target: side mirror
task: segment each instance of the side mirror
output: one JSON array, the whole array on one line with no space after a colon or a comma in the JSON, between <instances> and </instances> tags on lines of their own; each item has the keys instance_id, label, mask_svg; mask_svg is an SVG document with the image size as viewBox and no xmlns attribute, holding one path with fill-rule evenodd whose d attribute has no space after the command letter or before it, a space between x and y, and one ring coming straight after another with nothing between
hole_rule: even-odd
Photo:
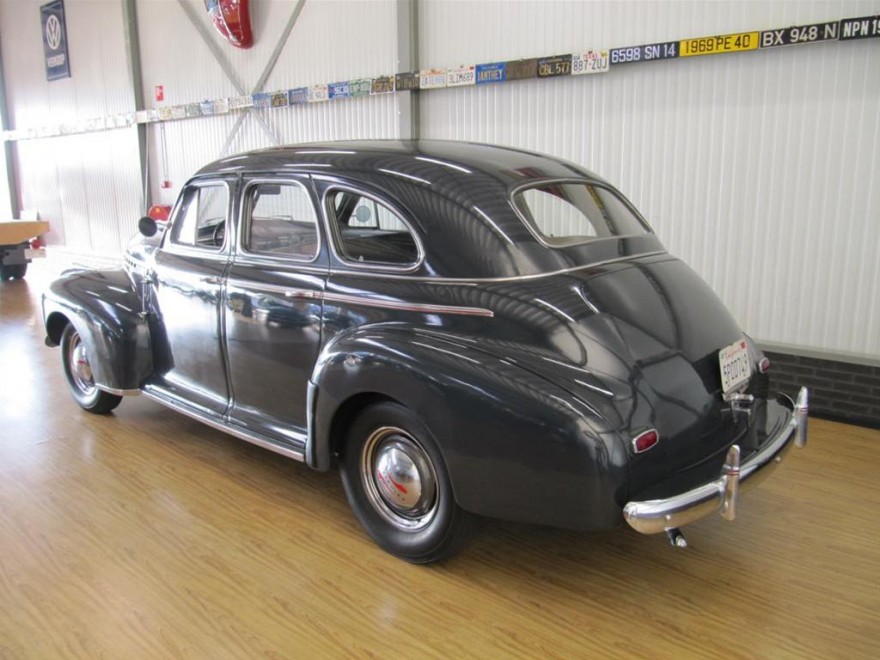
<instances>
[{"instance_id":1,"label":"side mirror","mask_svg":"<svg viewBox=\"0 0 880 660\"><path fill-rule=\"evenodd\" d=\"M138 231L144 236L148 238L154 236L157 232L158 228L155 220L148 216L143 216L138 222Z\"/></svg>"}]
</instances>

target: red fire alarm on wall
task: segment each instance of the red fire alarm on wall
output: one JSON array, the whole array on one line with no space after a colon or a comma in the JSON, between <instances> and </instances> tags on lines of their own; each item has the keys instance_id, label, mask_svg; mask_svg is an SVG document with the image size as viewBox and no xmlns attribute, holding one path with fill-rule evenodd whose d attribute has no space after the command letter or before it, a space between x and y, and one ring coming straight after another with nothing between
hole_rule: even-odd
<instances>
[{"instance_id":1,"label":"red fire alarm on wall","mask_svg":"<svg viewBox=\"0 0 880 660\"><path fill-rule=\"evenodd\" d=\"M158 102L164 101L164 85L155 85L155 100Z\"/></svg>"}]
</instances>

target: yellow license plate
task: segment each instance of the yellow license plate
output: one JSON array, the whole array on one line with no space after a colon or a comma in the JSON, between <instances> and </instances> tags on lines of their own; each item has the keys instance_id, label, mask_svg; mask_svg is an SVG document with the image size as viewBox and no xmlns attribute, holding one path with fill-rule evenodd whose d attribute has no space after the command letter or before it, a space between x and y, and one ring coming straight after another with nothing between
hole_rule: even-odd
<instances>
[{"instance_id":1,"label":"yellow license plate","mask_svg":"<svg viewBox=\"0 0 880 660\"><path fill-rule=\"evenodd\" d=\"M741 33L683 40L680 43L680 57L694 56L754 50L759 49L760 34L756 32Z\"/></svg>"}]
</instances>

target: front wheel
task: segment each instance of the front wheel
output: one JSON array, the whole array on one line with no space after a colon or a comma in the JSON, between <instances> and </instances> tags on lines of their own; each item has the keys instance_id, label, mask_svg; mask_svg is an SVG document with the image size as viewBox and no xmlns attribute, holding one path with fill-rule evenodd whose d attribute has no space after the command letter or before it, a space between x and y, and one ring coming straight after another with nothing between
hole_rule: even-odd
<instances>
[{"instance_id":1,"label":"front wheel","mask_svg":"<svg viewBox=\"0 0 880 660\"><path fill-rule=\"evenodd\" d=\"M83 409L91 413L100 414L108 413L118 406L122 397L103 391L96 386L93 376L88 351L72 324L68 324L63 332L61 344L63 365L69 389L74 398Z\"/></svg>"},{"instance_id":2,"label":"front wheel","mask_svg":"<svg viewBox=\"0 0 880 660\"><path fill-rule=\"evenodd\" d=\"M393 555L414 563L426 563L440 560L452 555L464 539L471 517L456 504L442 455L422 421L406 407L392 402L384 402L367 407L350 427L341 462L341 476L350 505L367 532L380 546Z\"/></svg>"}]
</instances>

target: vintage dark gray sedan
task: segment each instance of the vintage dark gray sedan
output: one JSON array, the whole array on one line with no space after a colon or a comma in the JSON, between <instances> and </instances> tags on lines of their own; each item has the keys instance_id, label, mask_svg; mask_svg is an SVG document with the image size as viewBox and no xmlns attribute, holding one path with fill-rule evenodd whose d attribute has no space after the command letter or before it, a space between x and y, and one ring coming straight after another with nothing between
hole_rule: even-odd
<instances>
[{"instance_id":1,"label":"vintage dark gray sedan","mask_svg":"<svg viewBox=\"0 0 880 660\"><path fill-rule=\"evenodd\" d=\"M203 168L183 188L166 229L146 217L121 270L72 272L53 283L43 302L48 345L59 345L70 390L81 407L97 414L111 411L123 395L136 392L233 435L325 471L338 464L350 505L369 534L387 551L412 562L428 562L447 556L456 548L474 514L586 530L609 528L624 519L640 533L666 532L673 544L686 545L678 528L715 511L732 520L739 488L755 484L779 462L791 445L806 441L807 390L796 399L767 397L767 360L699 276L666 251L638 211L606 181L574 164L523 150L467 143L416 141L323 143L262 150L220 160Z\"/></svg>"}]
</instances>

